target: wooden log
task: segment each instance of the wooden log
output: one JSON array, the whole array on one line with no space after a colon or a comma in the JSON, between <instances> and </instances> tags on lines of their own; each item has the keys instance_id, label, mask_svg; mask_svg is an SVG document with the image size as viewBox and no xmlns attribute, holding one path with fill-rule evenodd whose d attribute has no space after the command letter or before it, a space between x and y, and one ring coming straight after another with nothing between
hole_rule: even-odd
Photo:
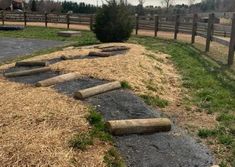
<instances>
[{"instance_id":1,"label":"wooden log","mask_svg":"<svg viewBox=\"0 0 235 167\"><path fill-rule=\"evenodd\" d=\"M44 87L49 86L60 83L72 80L77 79L80 77L79 73L67 73L69 74L65 74L54 77L44 80L40 81L35 84L38 87Z\"/></svg>"},{"instance_id":2,"label":"wooden log","mask_svg":"<svg viewBox=\"0 0 235 167\"><path fill-rule=\"evenodd\" d=\"M2 17L2 25L5 25L5 14L3 9L1 13Z\"/></svg>"},{"instance_id":3,"label":"wooden log","mask_svg":"<svg viewBox=\"0 0 235 167\"><path fill-rule=\"evenodd\" d=\"M29 67L36 66L48 66L49 64L49 62L45 61L19 61L21 62L16 62L15 66L31 66Z\"/></svg>"},{"instance_id":4,"label":"wooden log","mask_svg":"<svg viewBox=\"0 0 235 167\"><path fill-rule=\"evenodd\" d=\"M103 47L102 52L109 52L122 51L128 50L131 48L124 46L116 46L108 48L104 48Z\"/></svg>"},{"instance_id":5,"label":"wooden log","mask_svg":"<svg viewBox=\"0 0 235 167\"><path fill-rule=\"evenodd\" d=\"M24 25L26 28L27 24L27 14L24 10Z\"/></svg>"},{"instance_id":6,"label":"wooden log","mask_svg":"<svg viewBox=\"0 0 235 167\"><path fill-rule=\"evenodd\" d=\"M135 14L136 19L135 24L135 35L138 35L139 25L139 18L138 14Z\"/></svg>"},{"instance_id":7,"label":"wooden log","mask_svg":"<svg viewBox=\"0 0 235 167\"><path fill-rule=\"evenodd\" d=\"M163 132L170 131L171 129L171 122L169 119L165 118L152 118L148 119L138 119L120 120L114 120L108 121L107 120L106 125L110 133L114 135L119 135L138 134L148 133Z\"/></svg>"},{"instance_id":8,"label":"wooden log","mask_svg":"<svg viewBox=\"0 0 235 167\"><path fill-rule=\"evenodd\" d=\"M118 53L112 52L95 52L91 51L93 52L89 52L88 56L92 56L101 57L107 57L112 56Z\"/></svg>"},{"instance_id":9,"label":"wooden log","mask_svg":"<svg viewBox=\"0 0 235 167\"><path fill-rule=\"evenodd\" d=\"M154 17L155 24L154 29L154 37L157 37L157 34L159 30L159 17L160 16L156 15Z\"/></svg>"},{"instance_id":10,"label":"wooden log","mask_svg":"<svg viewBox=\"0 0 235 167\"><path fill-rule=\"evenodd\" d=\"M67 25L67 29L71 28L70 27L70 15L71 14L67 13L66 18Z\"/></svg>"},{"instance_id":11,"label":"wooden log","mask_svg":"<svg viewBox=\"0 0 235 167\"><path fill-rule=\"evenodd\" d=\"M42 68L38 68L27 70L20 71L14 72L4 73L4 76L7 77L12 77L25 76L32 75L45 72L49 71L52 69L49 67L44 67Z\"/></svg>"},{"instance_id":12,"label":"wooden log","mask_svg":"<svg viewBox=\"0 0 235 167\"><path fill-rule=\"evenodd\" d=\"M46 11L44 15L45 17L45 26L47 29L48 21L48 13Z\"/></svg>"},{"instance_id":13,"label":"wooden log","mask_svg":"<svg viewBox=\"0 0 235 167\"><path fill-rule=\"evenodd\" d=\"M230 66L234 64L234 60L235 44L235 14L233 14L232 25L231 30L231 34L229 46L228 61L228 65Z\"/></svg>"},{"instance_id":14,"label":"wooden log","mask_svg":"<svg viewBox=\"0 0 235 167\"><path fill-rule=\"evenodd\" d=\"M195 42L195 38L197 34L197 29L198 15L196 14L194 14L192 28L192 32L191 43L194 44Z\"/></svg>"},{"instance_id":15,"label":"wooden log","mask_svg":"<svg viewBox=\"0 0 235 167\"><path fill-rule=\"evenodd\" d=\"M175 24L174 37L175 41L176 40L178 35L179 29L180 20L180 16L178 14L176 17Z\"/></svg>"},{"instance_id":16,"label":"wooden log","mask_svg":"<svg viewBox=\"0 0 235 167\"><path fill-rule=\"evenodd\" d=\"M104 84L89 88L81 90L80 90L77 92L75 92L74 97L78 99L83 99L99 94L113 90L120 88L121 88L121 86L120 82L116 81L114 82L112 82Z\"/></svg>"},{"instance_id":17,"label":"wooden log","mask_svg":"<svg viewBox=\"0 0 235 167\"><path fill-rule=\"evenodd\" d=\"M209 52L210 48L210 45L213 35L214 21L215 17L214 13L213 13L209 15L209 17L207 31L206 46L206 47L205 51L208 52Z\"/></svg>"}]
</instances>

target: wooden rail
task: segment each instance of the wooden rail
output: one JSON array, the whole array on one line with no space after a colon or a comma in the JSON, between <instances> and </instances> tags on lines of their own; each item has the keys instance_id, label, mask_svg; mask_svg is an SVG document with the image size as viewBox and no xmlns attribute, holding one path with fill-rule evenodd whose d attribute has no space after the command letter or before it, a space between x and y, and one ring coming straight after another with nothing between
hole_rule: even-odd
<instances>
[{"instance_id":1,"label":"wooden rail","mask_svg":"<svg viewBox=\"0 0 235 167\"><path fill-rule=\"evenodd\" d=\"M208 23L201 22L198 14L190 16L183 16L177 15L174 17L161 16L157 15L148 17L144 16L138 16L137 14L131 18L134 19L135 34L138 35L139 30L146 30L153 31L155 37L157 36L159 31L173 32L175 41L178 37L178 33L184 33L191 34L191 43L194 43L196 36L200 36L206 38L206 43L205 50L207 53L210 49L211 40L225 46L229 47L228 60L228 65L232 65L234 62L235 38L235 15L233 16L232 25L233 26L217 24L215 22L215 14L209 14L209 18ZM8 21L19 22L23 22L25 27L30 22L44 22L46 28L48 25L48 23L62 23L67 25L67 29L69 29L71 24L86 25L90 26L91 31L95 22L94 15L88 14L67 14L45 13L39 13L25 12L21 13L7 12L1 12L0 19L3 25ZM220 37L230 37L230 41L226 40Z\"/></svg>"}]
</instances>

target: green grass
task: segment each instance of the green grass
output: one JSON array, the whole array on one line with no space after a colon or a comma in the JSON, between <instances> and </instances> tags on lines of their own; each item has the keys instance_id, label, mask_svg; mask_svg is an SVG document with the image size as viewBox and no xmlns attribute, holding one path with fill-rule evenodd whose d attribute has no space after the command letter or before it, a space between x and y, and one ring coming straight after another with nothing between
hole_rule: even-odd
<instances>
[{"instance_id":1,"label":"green grass","mask_svg":"<svg viewBox=\"0 0 235 167\"><path fill-rule=\"evenodd\" d=\"M87 119L92 127L92 129L86 132L80 133L73 136L72 138L69 142L69 146L74 148L83 150L87 149L87 146L92 145L93 145L94 141L94 139L98 139L102 141L106 141L108 142L112 141L112 136L108 133L106 128L105 123L101 114L96 111L93 107L90 107L89 110L89 114L87 117Z\"/></svg>"},{"instance_id":2,"label":"green grass","mask_svg":"<svg viewBox=\"0 0 235 167\"><path fill-rule=\"evenodd\" d=\"M96 108L90 107L89 112L90 113L88 117L87 118L87 119L92 127L93 127L91 131L90 132L91 136L98 138L103 141L112 141L112 136L109 134L105 125L105 123L101 114L94 109Z\"/></svg>"},{"instance_id":3,"label":"green grass","mask_svg":"<svg viewBox=\"0 0 235 167\"><path fill-rule=\"evenodd\" d=\"M58 32L66 29L47 28L44 27L28 27L21 31L0 31L0 37L5 37L24 38L40 39L51 40L55 40L69 42L75 42L76 45L87 45L91 44L98 43L97 39L96 39L94 34L88 31L81 31L81 36L73 37L61 37L57 35Z\"/></svg>"},{"instance_id":4,"label":"green grass","mask_svg":"<svg viewBox=\"0 0 235 167\"><path fill-rule=\"evenodd\" d=\"M164 99L159 98L161 97L155 96L145 95L141 95L139 96L143 99L145 103L154 107L157 107L164 108L168 105L168 101Z\"/></svg>"},{"instance_id":5,"label":"green grass","mask_svg":"<svg viewBox=\"0 0 235 167\"><path fill-rule=\"evenodd\" d=\"M120 154L115 148L111 148L106 154L104 157L104 162L106 163L107 167L126 167L126 166Z\"/></svg>"},{"instance_id":6,"label":"green grass","mask_svg":"<svg viewBox=\"0 0 235 167\"><path fill-rule=\"evenodd\" d=\"M231 150L235 150L234 143L234 133L235 115L235 80L228 76L225 71L227 68L218 66L202 54L204 54L189 44L178 42L171 40L167 40L150 37L137 37L135 36L130 39L131 42L143 45L148 49L154 52L162 52L171 55L171 59L175 64L179 72L181 73L183 81L183 86L189 90L191 98L184 98L184 104L190 106L197 105L200 109L205 110L209 113L217 112L219 115L217 119L220 123L216 129L212 130L199 130L198 135L203 138L210 137L215 137L220 143L224 144L227 148ZM229 163L235 162L235 151L228 159ZM147 103L152 103L152 98L146 97Z\"/></svg>"},{"instance_id":7,"label":"green grass","mask_svg":"<svg viewBox=\"0 0 235 167\"><path fill-rule=\"evenodd\" d=\"M199 129L198 134L199 137L203 138L212 137L210 136L215 136L217 132L215 130L203 129Z\"/></svg>"},{"instance_id":8,"label":"green grass","mask_svg":"<svg viewBox=\"0 0 235 167\"><path fill-rule=\"evenodd\" d=\"M121 87L124 89L132 89L131 85L126 81L122 81L121 83Z\"/></svg>"}]
</instances>

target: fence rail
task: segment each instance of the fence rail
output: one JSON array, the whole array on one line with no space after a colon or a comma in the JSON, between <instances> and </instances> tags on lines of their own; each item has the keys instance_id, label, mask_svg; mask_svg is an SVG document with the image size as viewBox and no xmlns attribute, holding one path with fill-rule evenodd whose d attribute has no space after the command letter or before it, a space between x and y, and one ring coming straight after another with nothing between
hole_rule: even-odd
<instances>
[{"instance_id":1,"label":"fence rail","mask_svg":"<svg viewBox=\"0 0 235 167\"><path fill-rule=\"evenodd\" d=\"M174 39L178 39L177 38L178 33L186 33L192 35L191 43L195 43L195 36L200 36L206 38L206 44L205 51L209 51L211 40L225 46L229 47L228 60L228 65L232 65L234 62L235 38L235 14L233 14L232 26L215 23L215 15L209 13L208 22L202 22L199 15L197 14L191 16L183 16L177 15L172 17L156 16L140 16L136 15L131 18L134 20L135 32L137 35L139 30L144 30L153 31L156 37L159 31L168 31L174 33ZM71 24L86 25L90 26L90 29L92 29L94 22L94 15L86 14L64 14L42 13L38 13L26 12L22 13L6 12L2 12L0 15L0 20L2 20L2 24L5 24L5 22L23 22L26 27L28 22L44 22L46 28L49 23L60 23L67 24L67 28L69 29ZM222 39L221 37L230 37L230 41Z\"/></svg>"}]
</instances>

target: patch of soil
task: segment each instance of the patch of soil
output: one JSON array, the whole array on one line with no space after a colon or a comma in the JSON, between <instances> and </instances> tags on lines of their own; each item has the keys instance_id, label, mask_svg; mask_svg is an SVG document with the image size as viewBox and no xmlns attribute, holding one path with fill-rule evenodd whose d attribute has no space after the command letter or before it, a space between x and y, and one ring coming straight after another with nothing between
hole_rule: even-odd
<instances>
[{"instance_id":1,"label":"patch of soil","mask_svg":"<svg viewBox=\"0 0 235 167\"><path fill-rule=\"evenodd\" d=\"M143 167L143 166L154 167L158 166L177 167L207 167L213 164L213 157L207 148L187 135L179 128L174 125L172 131L168 133L158 133L143 135L132 135L115 137L116 145L121 152L128 166ZM115 90L109 92L94 96L85 100L85 101L94 106L103 115L105 120L130 119L162 117L163 113L152 109L145 104L142 100L131 92L126 90ZM92 78L85 78L87 79L76 80L59 84L53 87L57 90L71 96L75 91L104 83L106 81L99 80Z\"/></svg>"}]
</instances>

